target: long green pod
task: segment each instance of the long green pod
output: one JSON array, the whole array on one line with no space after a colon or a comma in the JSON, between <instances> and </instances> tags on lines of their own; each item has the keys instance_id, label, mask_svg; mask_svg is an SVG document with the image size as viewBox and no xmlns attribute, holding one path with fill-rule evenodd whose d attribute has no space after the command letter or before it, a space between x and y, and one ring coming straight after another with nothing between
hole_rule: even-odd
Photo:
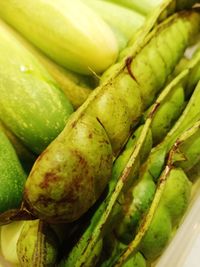
<instances>
[{"instance_id":1,"label":"long green pod","mask_svg":"<svg viewBox=\"0 0 200 267\"><path fill-rule=\"evenodd\" d=\"M174 68L189 43L190 36L199 32L199 21L200 17L197 11L189 11L176 14L157 27L152 38L146 46L141 50L139 54L132 58L132 62L117 75L110 79L95 90L77 112L73 115L60 135L51 144L35 163L27 181L25 188L25 198L36 215L50 221L55 220L68 221L72 221L78 218L93 204L103 191L108 181L112 168L111 158L118 153L128 138L131 132L131 128L135 126L142 112L142 100L148 99L149 92L155 96L162 88L169 74ZM160 72L162 68L162 75L158 77L149 65L147 66L148 70L144 76L139 77L142 70L151 53L156 40L160 42L165 40L165 35L172 49L166 58L168 68L168 72L160 55L166 55L166 51L162 50L156 54L158 61L162 65L156 64ZM96 132L95 128L98 123L98 135L101 134L105 145L99 149L100 143L95 144L100 137L96 138L94 134L90 134L92 128L92 133ZM87 138L83 134L81 139L76 137L79 135L77 131L83 124L86 125ZM90 155L88 151L87 161L82 150L81 146L91 148ZM80 159L84 158L83 162L84 168L88 173L83 176L80 166ZM62 184L63 189L59 188L55 193L55 181L52 177L56 178L57 183ZM129 74L130 66L137 80L133 79ZM178 37L175 45L173 39L174 34ZM69 137L73 141L73 146L68 143ZM82 186L76 187L77 181L81 182ZM140 88L146 81L146 86ZM61 174L60 170L66 170ZM86 190L88 195L83 194ZM98 157L94 156L97 155L96 151L98 151ZM112 113L112 118L108 113ZM75 146L76 153L73 152ZM73 203L73 213L72 210L72 201ZM110 146L110 142L112 147L112 152ZM85 166L91 166L86 169ZM93 121L93 125L89 121ZM98 177L101 177L100 182Z\"/></svg>"},{"instance_id":2,"label":"long green pod","mask_svg":"<svg viewBox=\"0 0 200 267\"><path fill-rule=\"evenodd\" d=\"M138 160L138 157L141 149L149 145L145 144L147 139L147 144L152 141L148 141L150 137L148 133L149 125L140 130L140 134L135 137L131 138L130 142L127 146L127 150L124 151L119 157L114 164L113 173L108 185L108 193L104 201L102 202L92 218L89 226L86 230L81 238L66 259L61 262L60 266L86 266L84 265L87 261L98 241L101 239L106 227L107 229L106 223L108 220L114 204L116 199L112 199L113 194L116 190L115 188L118 180L121 176L123 171L124 173L129 172L129 167L124 171L124 166L126 165L129 158L133 151L135 152L133 159L134 162ZM137 172L137 162L135 167L136 167L135 171ZM144 150L148 153L146 149Z\"/></svg>"},{"instance_id":3,"label":"long green pod","mask_svg":"<svg viewBox=\"0 0 200 267\"><path fill-rule=\"evenodd\" d=\"M59 89L57 84L42 65L38 61L15 37L2 22L0 25L0 47L1 51L0 58L0 118L5 125L31 150L36 153L39 153L44 150L47 146L60 132L64 127L69 115L73 112L73 108L71 104L65 96L63 92Z\"/></svg>"},{"instance_id":4,"label":"long green pod","mask_svg":"<svg viewBox=\"0 0 200 267\"><path fill-rule=\"evenodd\" d=\"M153 198L156 189L156 185L151 175L147 171L142 177L141 179L137 180L129 190L125 192L125 199L121 201L119 200L124 207L123 216L119 221L114 228L115 234L120 240L126 244L131 241L137 228L138 224L144 213L149 206ZM149 116L151 117L151 123L150 127L154 127L154 120L163 120L162 111L160 114L160 110L173 100L173 95L179 88L187 90L187 81L193 71L199 64L200 58L198 54L190 63L162 92L149 112ZM117 255L113 254L111 258L101 266L110 266L112 260L114 260ZM160 123L166 123L170 129L170 124L168 120L167 122L162 122ZM159 163L157 154L157 159L153 158L158 165ZM173 114L177 119L178 114ZM164 149L162 156L164 157L165 153ZM120 248L118 248L118 253L120 253ZM193 106L192 102L189 106ZM196 100L194 96L193 101Z\"/></svg>"},{"instance_id":5,"label":"long green pod","mask_svg":"<svg viewBox=\"0 0 200 267\"><path fill-rule=\"evenodd\" d=\"M199 2L199 0L190 1L174 0L163 0L161 4L156 7L154 11L150 14L146 22L143 27L137 31L130 40L128 46L120 52L120 54L118 58L119 61L124 61L129 55L134 53L137 52L138 48L144 44L144 41L145 37L147 42L148 42L148 38L146 38L149 33L150 32L151 32L155 25L161 21L162 21L175 12L175 11L184 9L193 6L193 4Z\"/></svg>"},{"instance_id":6,"label":"long green pod","mask_svg":"<svg viewBox=\"0 0 200 267\"><path fill-rule=\"evenodd\" d=\"M175 166L173 165L186 160L186 158L183 151L179 151L179 145L187 144L187 143L191 144L191 137L196 135L199 131L200 121L197 121L194 125L178 137L171 149L168 155L168 159L166 165L163 169L161 176L159 178L158 186L153 200L151 204L150 208L140 224L140 226L134 239L127 247L113 266L117 267L122 266L125 261L139 249L142 251L149 260L154 260L162 251L166 246L171 236L172 227L177 225L184 213L188 205L190 197L190 183L182 169L173 167ZM166 234L166 239L160 241L164 244L159 248L158 240L154 240L154 238L160 236L155 232L161 228L155 227L157 223L163 226L163 217L155 218L156 213L162 212L162 209L165 214L166 221L169 221L169 228L163 230L162 234ZM175 184L179 185L178 190Z\"/></svg>"},{"instance_id":7,"label":"long green pod","mask_svg":"<svg viewBox=\"0 0 200 267\"><path fill-rule=\"evenodd\" d=\"M150 131L149 131L151 124L159 113L159 108L168 101L170 101L170 97L173 91L176 91L177 85L181 84L182 81L185 85L185 81L194 67L198 64L198 60L196 58L190 66L184 70L181 74L165 88L154 104L149 113L149 117L145 125L139 128L133 135L129 140L124 151L117 159L114 164L113 168L112 177L109 183L109 189L108 194L106 199L96 212L89 226L83 235L66 260L63 261L61 266L80 266L85 262L87 258L91 253L98 239L105 233L105 229L109 228L110 224L108 222L110 219L110 215L117 198L123 187L129 187L133 178L129 179L126 177L129 173L129 177L137 175L138 165L138 152L140 155L140 164L146 159L152 144ZM126 167L128 160L133 153L134 155ZM138 151L134 154L135 148ZM138 143L136 140L139 138ZM151 183L154 184L153 180ZM160 119L162 120L162 115ZM111 220L113 223L113 218ZM118 179L119 181L117 185ZM119 187L116 189L114 188Z\"/></svg>"},{"instance_id":8,"label":"long green pod","mask_svg":"<svg viewBox=\"0 0 200 267\"><path fill-rule=\"evenodd\" d=\"M137 228L139 222L141 218L148 208L153 198L155 191L156 186L154 183L159 175L165 161L166 154L177 137L183 131L195 122L199 117L198 98L199 100L199 87L198 85L183 113L177 122L168 134L161 144L153 148L148 159L141 168L139 176L140 177L133 186L134 187L129 189L131 196L127 198L129 202L129 208L127 208L128 205L125 200L125 213L124 218L119 224L117 228L118 237L126 243L131 241L133 234ZM194 69L199 65L199 61L200 57L198 57L193 60L188 68L188 73L186 70L186 75L183 76L182 79L186 87L186 77L189 78ZM155 115L155 117L160 116L159 109ZM191 114L195 115L192 120ZM154 126L154 120L151 125ZM177 76L181 78L181 74ZM161 121L163 119L161 115ZM180 81L178 79L178 84ZM166 105L167 102L163 104ZM160 107L162 110L162 105ZM184 74L184 70L182 74Z\"/></svg>"}]
</instances>

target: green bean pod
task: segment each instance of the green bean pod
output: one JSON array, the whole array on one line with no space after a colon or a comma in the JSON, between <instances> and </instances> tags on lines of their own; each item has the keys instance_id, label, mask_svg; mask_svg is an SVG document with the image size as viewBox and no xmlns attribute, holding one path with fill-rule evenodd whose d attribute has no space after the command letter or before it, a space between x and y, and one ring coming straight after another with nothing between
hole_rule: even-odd
<instances>
[{"instance_id":1,"label":"green bean pod","mask_svg":"<svg viewBox=\"0 0 200 267\"><path fill-rule=\"evenodd\" d=\"M25 190L25 199L35 215L52 222L69 222L78 219L82 214L88 210L104 190L112 171L112 157L118 154L130 135L132 129L138 121L142 112L164 86L168 76L173 70L183 54L185 49L189 43L190 36L199 32L199 21L200 17L197 11L180 12L174 15L160 25L150 34L149 41L141 50L138 54L130 57L130 59L117 75L113 74L114 76L95 90L76 113L71 118L62 132L39 157L36 161L26 183ZM152 54L152 50L157 43L159 49L159 53L153 52L154 57L154 61L149 64ZM163 48L163 42L167 42L170 49L167 54L164 46ZM85 127L84 134L81 134L81 129L84 124ZM173 38L176 34L177 41L174 45ZM140 75L146 66L145 75ZM55 181L59 186L54 187ZM156 67L160 74L158 75L156 71ZM112 117L109 115L112 111Z\"/></svg>"},{"instance_id":2,"label":"green bean pod","mask_svg":"<svg viewBox=\"0 0 200 267\"><path fill-rule=\"evenodd\" d=\"M120 192L125 191L125 195L128 188L132 185L134 180L138 175L139 165L145 161L148 155L152 145L151 127L154 120L159 113L159 107L161 107L169 101L173 91L176 91L177 86L183 82L184 86L193 69L200 62L198 57L191 61L190 66L181 72L174 81L173 81L165 88L156 101L151 110L144 125L138 128L137 130L129 140L124 151L116 160L113 167L112 176L111 180L109 182L107 197L99 207L92 218L91 222L81 238L67 258L62 261L61 266L83 266L87 260L88 256L91 255L96 243L102 237L110 235L109 233L115 224L115 221L123 221L123 217L121 217L121 205L123 202L123 194L118 198ZM146 191L150 198L149 203L147 200L146 208L151 202L156 189L156 185L152 179L147 177L147 185L152 184L153 189L150 195L149 186L146 186ZM102 253L108 250L106 246ZM144 193L144 197L148 195ZM105 239L102 240L105 244ZM127 234L130 235L131 232Z\"/></svg>"},{"instance_id":3,"label":"green bean pod","mask_svg":"<svg viewBox=\"0 0 200 267\"><path fill-rule=\"evenodd\" d=\"M143 218L141 222L134 238L129 244L116 261L112 266L118 267L123 265L127 258L140 250L148 261L154 261L162 252L168 243L172 236L172 232L176 228L187 208L189 203L191 192L191 184L183 169L179 167L175 167L178 163L187 160L184 152L188 153L187 150L183 150L179 149L179 146L190 146L192 137L199 137L199 132L200 120L193 124L192 128L187 129L184 133L180 135L172 147L169 153L166 165L163 169L158 181L158 186L149 210ZM199 159L199 155L195 153L193 159Z\"/></svg>"},{"instance_id":4,"label":"green bean pod","mask_svg":"<svg viewBox=\"0 0 200 267\"><path fill-rule=\"evenodd\" d=\"M130 242L134 234L143 215L146 211L151 203L156 189L156 181L160 174L164 164L166 156L173 143L181 132L185 130L193 123L199 118L198 100L199 92L199 87L198 85L195 91L182 115L163 141L163 142L156 147L153 148L146 163L144 163L140 170L139 177L134 184L132 188L129 189L129 193L127 193L127 200L125 200L125 211L124 217L118 225L116 231L119 239L127 244ZM185 164L193 167L195 164L194 158L193 160L191 155L191 160L186 162ZM195 60L196 62L193 67L187 75L189 78L192 71L198 65L198 61ZM155 115L156 116L160 116L159 109ZM192 113L194 115L194 119L190 118ZM195 147L191 146L191 151L193 151ZM198 137L194 140L198 143ZM185 163L180 163L183 165ZM193 162L193 165L190 163ZM162 104L160 107L162 108Z\"/></svg>"}]
</instances>

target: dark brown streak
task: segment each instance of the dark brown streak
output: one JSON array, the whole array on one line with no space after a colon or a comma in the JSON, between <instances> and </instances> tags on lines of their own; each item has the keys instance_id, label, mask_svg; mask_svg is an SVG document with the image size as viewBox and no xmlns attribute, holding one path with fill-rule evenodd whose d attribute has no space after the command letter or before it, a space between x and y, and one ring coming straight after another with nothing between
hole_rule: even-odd
<instances>
[{"instance_id":1,"label":"dark brown streak","mask_svg":"<svg viewBox=\"0 0 200 267\"><path fill-rule=\"evenodd\" d=\"M155 115L154 114L157 110L160 105L160 103L156 102L153 106L153 108L149 114L149 118L151 118Z\"/></svg>"},{"instance_id":2,"label":"dark brown streak","mask_svg":"<svg viewBox=\"0 0 200 267\"><path fill-rule=\"evenodd\" d=\"M128 71L128 73L132 79L136 81L137 85L138 83L131 69L131 65L133 58L132 57L128 57L125 62L126 67Z\"/></svg>"}]
</instances>

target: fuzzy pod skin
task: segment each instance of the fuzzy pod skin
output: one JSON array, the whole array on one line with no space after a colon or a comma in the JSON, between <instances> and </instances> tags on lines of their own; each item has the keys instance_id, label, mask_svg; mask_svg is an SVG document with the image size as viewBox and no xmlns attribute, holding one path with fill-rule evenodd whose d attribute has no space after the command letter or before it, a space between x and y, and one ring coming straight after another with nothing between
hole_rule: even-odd
<instances>
[{"instance_id":1,"label":"fuzzy pod skin","mask_svg":"<svg viewBox=\"0 0 200 267\"><path fill-rule=\"evenodd\" d=\"M185 49L185 45L189 38L190 26L186 24L184 20L178 19L169 27L165 29L155 36L143 50L139 53L138 57L134 58L131 64L131 71L135 78L138 84L143 88L142 92L142 98L144 102L145 106L149 106L153 101L153 100L160 89L161 85L164 85L168 76L172 71L174 66L178 63ZM172 41L175 37L177 41L176 44ZM191 18L195 23L195 17ZM184 30L189 26L188 31ZM153 48L157 47L157 49ZM143 71L145 68L145 72Z\"/></svg>"},{"instance_id":2,"label":"fuzzy pod skin","mask_svg":"<svg viewBox=\"0 0 200 267\"><path fill-rule=\"evenodd\" d=\"M138 68L142 71L148 55L153 47L152 42L156 43L156 40L164 41L164 33L168 36L167 39L173 49L169 51L167 59L167 64L169 71L161 74L161 79L152 74L152 69L148 67L149 73L148 75L154 77L155 81L151 83L156 87L155 91L158 92L164 84L169 72L173 70L179 58L188 44L190 36L198 32L200 16L197 12L184 12L179 14L176 14L157 28L150 35L153 41L149 41L140 52L135 56L133 60L125 65L118 74L114 73L112 78L98 87L89 97L84 104L74 115L61 134L43 154L35 164L28 179L25 192L25 196L33 212L43 218L50 221L56 220L67 221L78 219L85 211L87 211L100 195L105 187L111 174L112 164L112 156L118 154L120 150L127 140L131 132L132 127L134 127L138 121L139 114L145 108L138 105L142 98L135 99L135 95L138 95L138 85L131 75L130 64L132 65L136 57L141 60ZM109 163L105 163L106 175L100 171L99 162L94 163L97 173L92 171L92 179L96 180L101 180L98 184L99 189L97 193L86 194L81 192L96 192L95 183L89 185L87 175L81 175L85 172L80 165L78 156L73 155L71 160L71 148L68 142L68 138L71 139L73 134L72 125L80 125L78 121L85 117L85 123L91 123L86 121L89 118L94 121L94 126L99 120L99 127L101 127L102 136L107 133L107 143L111 142L112 150L108 144L109 148L105 154L99 149L95 149L98 153L91 152L92 159L85 159L89 165L89 161L94 162L94 155L98 155L98 158L104 158L106 153L109 158ZM40 183L46 184L47 165L57 177L65 186L64 192L58 192L58 188L52 187L51 193L56 197L49 197L49 191L43 194L41 188ZM75 186L81 182L83 186L76 196L72 206L71 193L71 182ZM63 144L64 154L68 156L64 156L61 162L57 156L57 152L60 146L60 139L65 140ZM174 49L173 38L168 38L173 36L174 32L179 36ZM94 148L94 140L86 140L87 147ZM77 140L73 144L77 149L80 140ZM65 170L65 176L60 172L60 170ZM164 65L159 54L156 55ZM76 178L72 171L76 169ZM179 31L179 25L184 33ZM143 88L139 85L141 94ZM163 55L167 52L162 49ZM48 158L48 164L46 164L46 158ZM67 169L68 163L71 167ZM69 155L71 164L69 164Z\"/></svg>"},{"instance_id":3,"label":"fuzzy pod skin","mask_svg":"<svg viewBox=\"0 0 200 267\"><path fill-rule=\"evenodd\" d=\"M44 150L47 146L61 131L64 127L69 116L73 111L73 107L64 94L58 87L56 83L46 70L37 60L15 37L1 22L0 24L0 41L0 48L2 52L0 56L0 118L5 125L31 150L36 153L39 153Z\"/></svg>"},{"instance_id":4,"label":"fuzzy pod skin","mask_svg":"<svg viewBox=\"0 0 200 267\"><path fill-rule=\"evenodd\" d=\"M149 207L151 202L153 199L158 179L164 166L167 151L171 147L172 139L174 143L177 137L180 133L188 128L192 123L192 121L198 120L199 114L198 107L197 107L199 91L198 92L198 85L196 89L193 96L190 100L186 109L183 114L169 133L169 139L167 138L158 146L153 148L147 160L140 169L139 179L133 186L129 191L129 196L127 193L127 200L125 200L124 209L124 217L116 228L116 232L120 240L126 243L130 242L137 227L140 220L145 212ZM179 145L180 150L185 158L185 161L177 162L176 165L183 167L186 171L193 166L199 159L199 154L198 143L199 145L198 130L197 133L191 136L191 138ZM194 115L196 110L197 117L194 116L193 120L190 120L192 110ZM160 107L162 108L162 104ZM157 115L156 113L155 119ZM181 206L180 211L181 213Z\"/></svg>"},{"instance_id":5,"label":"fuzzy pod skin","mask_svg":"<svg viewBox=\"0 0 200 267\"><path fill-rule=\"evenodd\" d=\"M186 144L192 135L193 137L199 128L200 122L199 120L190 128L185 130L175 141L169 152L168 156L166 160L166 164L159 178L157 189L151 205L143 218L134 238L117 259L117 264L112 266L118 267L122 265L130 255L137 252L138 250L142 252L147 260L154 261L162 252L168 243L173 234L174 231L188 207L191 193L191 183L185 173L181 168L176 168L175 164L184 160L183 155L179 149L179 146L186 142Z\"/></svg>"},{"instance_id":6,"label":"fuzzy pod skin","mask_svg":"<svg viewBox=\"0 0 200 267\"><path fill-rule=\"evenodd\" d=\"M177 120L185 106L185 96L184 89L182 85L178 85L176 89L172 91L165 103L164 103L159 107L157 112L153 120L151 127L154 145L155 145L161 142L169 131L176 120Z\"/></svg>"},{"instance_id":7,"label":"fuzzy pod skin","mask_svg":"<svg viewBox=\"0 0 200 267\"><path fill-rule=\"evenodd\" d=\"M94 117L84 115L76 124L73 120L70 120L65 129L49 146L38 158L29 176L25 186L25 198L39 217L54 222L68 222L76 220L82 214L96 201L103 191L111 174L112 166L112 152L110 143L106 133L99 122Z\"/></svg>"},{"instance_id":8,"label":"fuzzy pod skin","mask_svg":"<svg viewBox=\"0 0 200 267\"><path fill-rule=\"evenodd\" d=\"M49 226L39 220L32 221L26 221L23 226L17 243L17 253L19 260L20 266L27 267L31 266L46 267L50 267L55 266L58 254L58 242L57 238L55 234Z\"/></svg>"},{"instance_id":9,"label":"fuzzy pod skin","mask_svg":"<svg viewBox=\"0 0 200 267\"><path fill-rule=\"evenodd\" d=\"M19 160L15 151L12 145L9 140L4 133L0 130L0 174L1 172L0 179L1 186L0 191L0 213L7 211L11 209L19 208L20 205L23 197L23 191L26 180L26 175Z\"/></svg>"},{"instance_id":10,"label":"fuzzy pod skin","mask_svg":"<svg viewBox=\"0 0 200 267\"><path fill-rule=\"evenodd\" d=\"M170 171L160 203L156 211L155 212L154 217L140 245L140 250L144 255L147 260L155 260L162 252L166 246L171 237L172 233L173 226L177 225L180 220L188 207L191 193L191 184L188 179L183 170L175 168Z\"/></svg>"},{"instance_id":11,"label":"fuzzy pod skin","mask_svg":"<svg viewBox=\"0 0 200 267\"><path fill-rule=\"evenodd\" d=\"M104 127L108 135L111 142L112 147L114 154L118 153L121 147L123 147L125 141L130 134L131 127L138 121L140 116L143 109L142 101L140 95L140 89L135 82L128 73L124 72L115 77L117 78L104 86L108 88L100 97L94 100L89 109L87 113L91 114L97 117Z\"/></svg>"}]
</instances>

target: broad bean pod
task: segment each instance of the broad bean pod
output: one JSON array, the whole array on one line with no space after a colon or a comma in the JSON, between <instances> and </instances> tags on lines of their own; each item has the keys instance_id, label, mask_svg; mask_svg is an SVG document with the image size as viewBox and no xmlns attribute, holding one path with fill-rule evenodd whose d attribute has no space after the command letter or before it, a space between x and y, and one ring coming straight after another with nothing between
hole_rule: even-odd
<instances>
[{"instance_id":1,"label":"broad bean pod","mask_svg":"<svg viewBox=\"0 0 200 267\"><path fill-rule=\"evenodd\" d=\"M118 74L104 83L93 92L82 106L70 118L61 134L57 137L39 157L36 161L28 178L25 188L25 199L33 213L40 218L53 222L69 222L78 219L99 197L105 188L111 175L113 156L117 155L131 133L131 129L135 126L139 119L143 110L149 106L155 97L165 84L168 76L173 70L183 54L185 49L188 45L192 35L195 35L199 30L199 21L200 17L197 11L189 11L175 14L153 30L149 35L146 45L142 47L140 53L130 57ZM173 38L177 40L174 45ZM154 49L156 45L157 50Z\"/></svg>"},{"instance_id":2,"label":"broad bean pod","mask_svg":"<svg viewBox=\"0 0 200 267\"><path fill-rule=\"evenodd\" d=\"M122 190L128 189L138 175L138 168L140 164L142 164L148 155L152 146L152 139L150 127L153 125L153 122L157 115L163 120L162 113L160 117L159 107L162 108L162 105L166 105L173 95L173 91L176 91L178 84L178 88L181 83L186 84L186 81L191 74L193 70L198 64L200 59L198 58L193 58L188 67L179 74L176 79L169 84L163 91L158 98L152 108L146 123L140 127L138 129L129 140L124 151L116 160L113 167L112 177L109 183L109 189L107 197L95 213L87 229L68 257L62 262L61 266L84 266L89 254L90 256L96 243L101 238L107 235L111 230L115 224L115 221L122 220L118 215L121 213L121 206L117 203L123 203L123 197L116 202L117 197ZM150 181L154 189L151 196L150 193L151 201L156 188L154 181ZM133 157L129 162L129 159L133 153ZM133 236L131 230L128 235ZM114 203L116 203L114 210L113 209ZM149 192L149 187L146 188ZM104 240L104 243L108 241Z\"/></svg>"},{"instance_id":3,"label":"broad bean pod","mask_svg":"<svg viewBox=\"0 0 200 267\"><path fill-rule=\"evenodd\" d=\"M182 134L177 139L169 152L167 161L158 181L158 186L153 200L149 209L140 224L135 237L133 240L120 255L118 260L112 266L121 267L126 260L137 251L141 251L147 260L152 261L156 259L162 252L171 238L173 230L178 224L188 206L190 198L191 184L183 169L179 167L174 167L183 161L187 161L187 155L192 153L184 149L179 150L179 144L183 148L184 146L194 148L195 144L195 137L199 136L199 131L200 121L198 120L193 125ZM199 153L196 154L195 149L193 157L197 161L199 158ZM164 219L165 224L162 223Z\"/></svg>"},{"instance_id":4,"label":"broad bean pod","mask_svg":"<svg viewBox=\"0 0 200 267\"><path fill-rule=\"evenodd\" d=\"M125 213L124 218L118 226L116 231L117 231L119 239L126 243L130 242L134 234L143 215L148 208L153 198L156 188L156 183L159 176L164 165L166 156L173 143L182 131L186 130L193 123L199 118L198 98L199 92L199 86L197 86L190 100L183 113L179 119L171 130L164 139L162 143L152 149L147 161L141 166L139 175L139 179L137 179L132 188L129 188L129 192L127 195L127 202L125 199ZM198 67L198 60L195 65L190 70L187 76L190 77L191 73ZM160 115L158 110L158 113L154 116ZM191 113L194 117L192 119Z\"/></svg>"}]
</instances>

